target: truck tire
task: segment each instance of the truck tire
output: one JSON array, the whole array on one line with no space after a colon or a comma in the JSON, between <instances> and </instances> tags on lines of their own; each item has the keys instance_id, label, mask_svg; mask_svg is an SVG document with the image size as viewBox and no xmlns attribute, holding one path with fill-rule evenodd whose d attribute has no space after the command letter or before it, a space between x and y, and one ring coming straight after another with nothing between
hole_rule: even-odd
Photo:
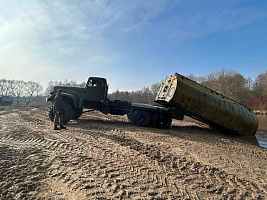
<instances>
[{"instance_id":1,"label":"truck tire","mask_svg":"<svg viewBox=\"0 0 267 200\"><path fill-rule=\"evenodd\" d=\"M73 118L74 113L73 109L70 104L63 102L63 123L66 124ZM53 123L54 119L55 116L53 111L53 107L51 107L49 111L49 118Z\"/></svg>"},{"instance_id":2,"label":"truck tire","mask_svg":"<svg viewBox=\"0 0 267 200\"><path fill-rule=\"evenodd\" d=\"M127 116L129 121L132 122L133 122L133 114L132 113L128 113Z\"/></svg>"},{"instance_id":3,"label":"truck tire","mask_svg":"<svg viewBox=\"0 0 267 200\"><path fill-rule=\"evenodd\" d=\"M135 125L142 126L149 126L151 121L151 114L147 111L142 110L138 110L134 112L133 117L133 122Z\"/></svg>"},{"instance_id":4,"label":"truck tire","mask_svg":"<svg viewBox=\"0 0 267 200\"><path fill-rule=\"evenodd\" d=\"M63 123L66 124L73 118L74 113L73 109L71 105L65 102L63 102Z\"/></svg>"},{"instance_id":5,"label":"truck tire","mask_svg":"<svg viewBox=\"0 0 267 200\"><path fill-rule=\"evenodd\" d=\"M170 127L170 126L172 122L172 116L169 114L164 114L156 113L153 115L152 122L154 127L159 128L165 129Z\"/></svg>"},{"instance_id":6,"label":"truck tire","mask_svg":"<svg viewBox=\"0 0 267 200\"><path fill-rule=\"evenodd\" d=\"M72 119L78 120L77 119L82 115L83 109L82 108L76 108L74 111L74 113Z\"/></svg>"}]
</instances>

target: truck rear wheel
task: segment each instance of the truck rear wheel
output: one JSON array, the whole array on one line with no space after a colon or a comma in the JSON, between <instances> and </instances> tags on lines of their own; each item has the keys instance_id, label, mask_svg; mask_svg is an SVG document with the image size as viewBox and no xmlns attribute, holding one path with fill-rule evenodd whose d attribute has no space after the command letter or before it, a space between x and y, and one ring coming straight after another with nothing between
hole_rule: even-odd
<instances>
[{"instance_id":1,"label":"truck rear wheel","mask_svg":"<svg viewBox=\"0 0 267 200\"><path fill-rule=\"evenodd\" d=\"M74 113L72 119L78 120L77 119L82 115L83 109L82 108L76 108L74 111Z\"/></svg>"},{"instance_id":2,"label":"truck rear wheel","mask_svg":"<svg viewBox=\"0 0 267 200\"><path fill-rule=\"evenodd\" d=\"M159 128L163 128L161 129L168 128L169 128L172 122L172 116L169 114L165 114L155 113L153 116L152 122L154 127Z\"/></svg>"},{"instance_id":3,"label":"truck rear wheel","mask_svg":"<svg viewBox=\"0 0 267 200\"><path fill-rule=\"evenodd\" d=\"M149 112L147 111L141 110L137 110L139 111L135 111L133 115L133 123L139 126L146 126L150 125L151 120L151 116Z\"/></svg>"},{"instance_id":4,"label":"truck rear wheel","mask_svg":"<svg viewBox=\"0 0 267 200\"><path fill-rule=\"evenodd\" d=\"M74 113L73 109L71 105L65 102L63 102L63 123L66 124L73 118Z\"/></svg>"}]
</instances>

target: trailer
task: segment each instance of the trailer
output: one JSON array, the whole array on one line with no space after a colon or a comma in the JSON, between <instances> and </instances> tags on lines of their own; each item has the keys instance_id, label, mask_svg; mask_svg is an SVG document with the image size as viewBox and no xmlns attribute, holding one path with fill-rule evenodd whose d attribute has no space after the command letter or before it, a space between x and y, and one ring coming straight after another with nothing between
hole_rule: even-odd
<instances>
[{"instance_id":1,"label":"trailer","mask_svg":"<svg viewBox=\"0 0 267 200\"><path fill-rule=\"evenodd\" d=\"M114 101L110 101L102 102L105 106L106 108L104 113L103 110L104 109L100 109L101 112L105 114L120 115L127 115L128 119L136 125L141 126L149 126L151 125L157 128L169 128L172 122L172 119L183 120L184 116L184 115L181 111L181 109L173 108L169 108L161 106L155 106L147 104L138 103L134 103L123 101L116 100Z\"/></svg>"},{"instance_id":2,"label":"trailer","mask_svg":"<svg viewBox=\"0 0 267 200\"><path fill-rule=\"evenodd\" d=\"M188 78L177 73L171 76L167 76L161 85L160 89L154 101L166 107L171 107L176 108L182 110L184 114L195 119L219 129L227 133L235 133L245 135L255 135L258 127L258 120L256 114L252 110L245 106L221 94L195 82Z\"/></svg>"}]
</instances>

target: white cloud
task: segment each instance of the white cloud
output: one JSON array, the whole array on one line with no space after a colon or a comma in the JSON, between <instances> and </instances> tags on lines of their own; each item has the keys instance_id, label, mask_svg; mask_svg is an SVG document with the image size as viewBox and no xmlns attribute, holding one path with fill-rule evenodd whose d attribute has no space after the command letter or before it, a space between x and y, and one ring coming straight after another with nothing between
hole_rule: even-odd
<instances>
[{"instance_id":1,"label":"white cloud","mask_svg":"<svg viewBox=\"0 0 267 200\"><path fill-rule=\"evenodd\" d=\"M81 80L87 76L84 71L91 74L100 74L114 73L118 53L109 48L107 39L104 35L110 31L115 33L122 31L132 31L144 24L163 9L164 1L126 1L81 1L78 3L75 1L29 1L25 0L19 1L12 0L8 1L2 1L0 5L0 62L1 78L24 79L46 82L50 80L63 79L75 79ZM76 77L72 77L75 73Z\"/></svg>"},{"instance_id":2,"label":"white cloud","mask_svg":"<svg viewBox=\"0 0 267 200\"><path fill-rule=\"evenodd\" d=\"M147 0L145 1L122 1L121 4L121 14L125 20L126 21L125 26L121 28L122 33L125 33L138 30L144 27L145 26L150 24L150 21L157 17L161 14L168 11L168 9L174 6L176 6L181 2L180 0L172 1L166 0L168 1L161 1Z\"/></svg>"},{"instance_id":3,"label":"white cloud","mask_svg":"<svg viewBox=\"0 0 267 200\"><path fill-rule=\"evenodd\" d=\"M105 9L105 5L99 1L92 1L85 5L79 5L75 3L65 4L60 1L50 1L46 2L40 1L7 1L1 2L0 9L0 62L1 78L24 79L46 81L53 79L71 78L70 72L74 71L73 65L80 67L87 59L91 65L87 67L94 69L96 65L103 65L108 62L109 53L106 48L104 39L101 36L102 31L110 24L114 15L113 11L109 8Z\"/></svg>"}]
</instances>

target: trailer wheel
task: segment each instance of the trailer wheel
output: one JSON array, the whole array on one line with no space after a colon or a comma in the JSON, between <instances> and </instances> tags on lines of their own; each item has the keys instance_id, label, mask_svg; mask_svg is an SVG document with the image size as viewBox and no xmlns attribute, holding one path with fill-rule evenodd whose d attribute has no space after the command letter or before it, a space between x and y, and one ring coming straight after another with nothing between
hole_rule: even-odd
<instances>
[{"instance_id":1,"label":"trailer wheel","mask_svg":"<svg viewBox=\"0 0 267 200\"><path fill-rule=\"evenodd\" d=\"M133 122L135 125L142 126L146 126L150 125L151 120L151 116L149 112L141 110L137 110L139 111L135 111L133 115Z\"/></svg>"},{"instance_id":2,"label":"trailer wheel","mask_svg":"<svg viewBox=\"0 0 267 200\"><path fill-rule=\"evenodd\" d=\"M172 116L169 114L165 114L155 113L153 116L152 122L154 127L159 128L166 129L164 128L169 128L172 122Z\"/></svg>"},{"instance_id":3,"label":"trailer wheel","mask_svg":"<svg viewBox=\"0 0 267 200\"><path fill-rule=\"evenodd\" d=\"M51 107L49 111L49 118L53 123L54 119L54 116L53 107Z\"/></svg>"},{"instance_id":4,"label":"trailer wheel","mask_svg":"<svg viewBox=\"0 0 267 200\"><path fill-rule=\"evenodd\" d=\"M74 113L73 109L71 105L65 102L63 102L63 123L66 124L73 118Z\"/></svg>"},{"instance_id":5,"label":"trailer wheel","mask_svg":"<svg viewBox=\"0 0 267 200\"><path fill-rule=\"evenodd\" d=\"M127 116L128 120L131 122L133 122L133 114L128 113Z\"/></svg>"},{"instance_id":6,"label":"trailer wheel","mask_svg":"<svg viewBox=\"0 0 267 200\"><path fill-rule=\"evenodd\" d=\"M74 113L72 119L78 120L77 119L82 115L83 109L82 108L76 108L74 111Z\"/></svg>"}]
</instances>

